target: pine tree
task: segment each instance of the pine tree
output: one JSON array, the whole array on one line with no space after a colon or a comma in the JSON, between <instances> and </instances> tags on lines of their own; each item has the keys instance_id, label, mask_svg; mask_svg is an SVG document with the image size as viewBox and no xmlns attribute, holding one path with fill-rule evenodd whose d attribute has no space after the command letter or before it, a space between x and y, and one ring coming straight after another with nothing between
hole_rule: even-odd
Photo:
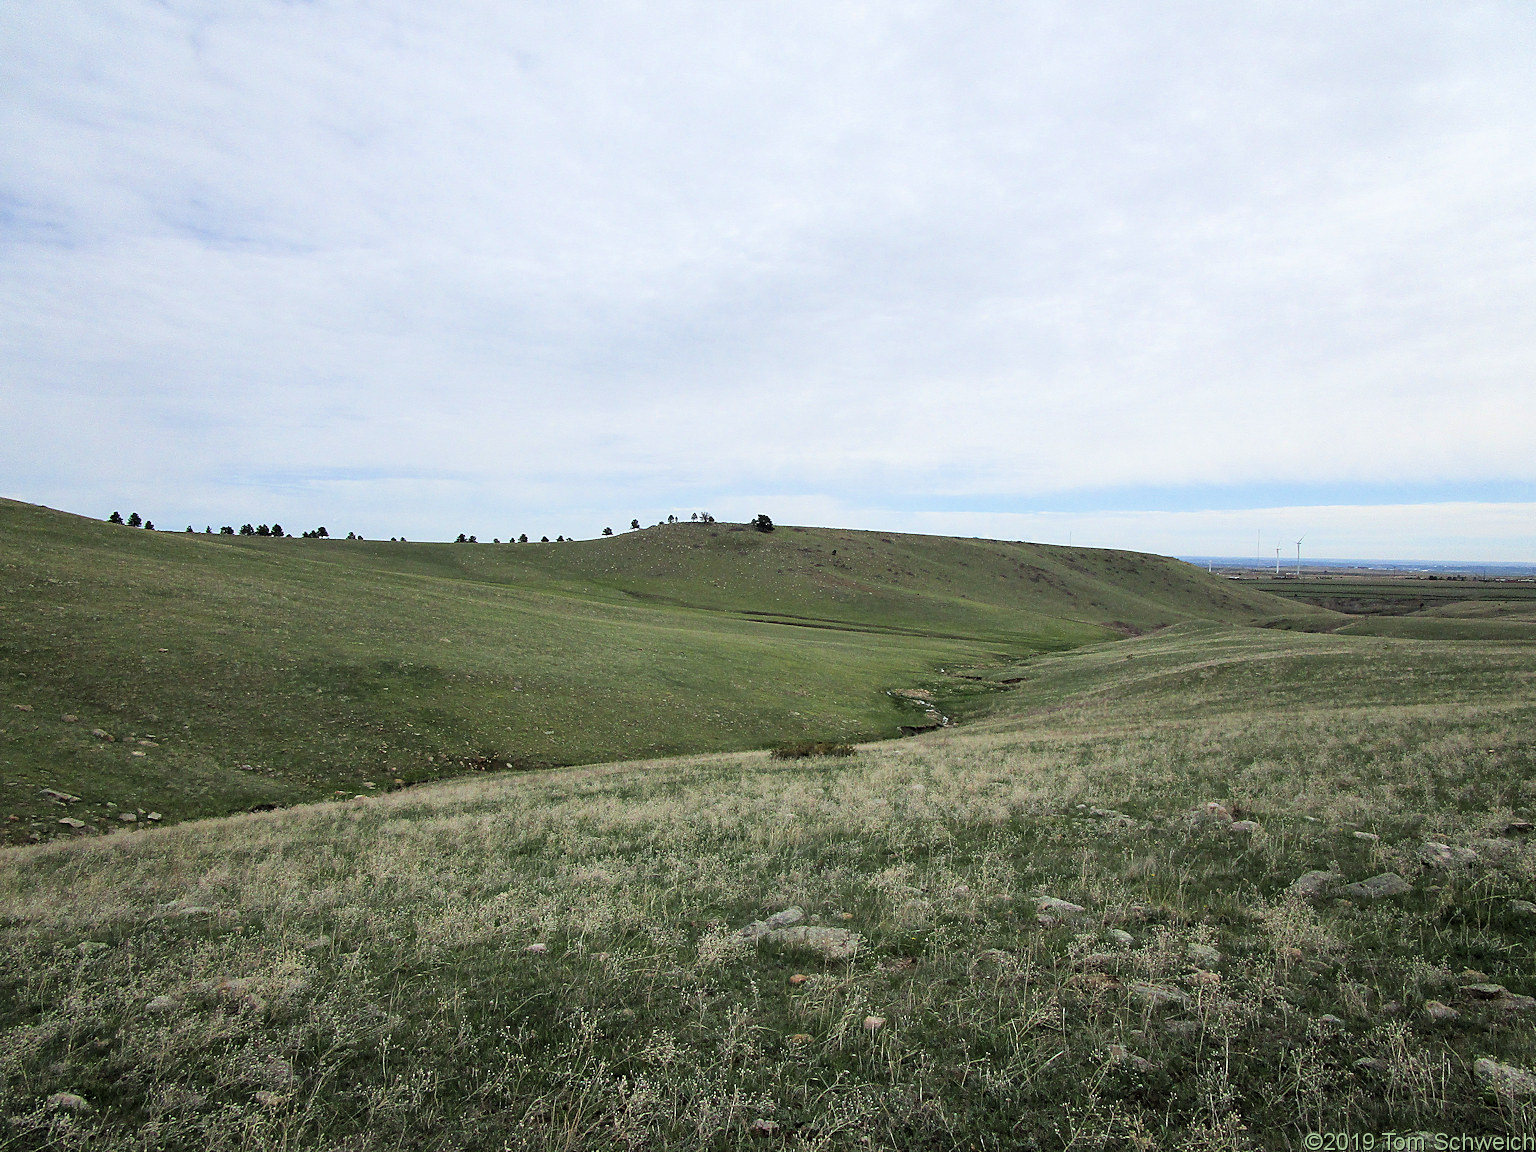
<instances>
[{"instance_id":1,"label":"pine tree","mask_svg":"<svg viewBox=\"0 0 1536 1152\"><path fill-rule=\"evenodd\" d=\"M127 522L127 526L138 527L142 526L142 520L137 512L132 512L129 517Z\"/></svg>"},{"instance_id":2,"label":"pine tree","mask_svg":"<svg viewBox=\"0 0 1536 1152\"><path fill-rule=\"evenodd\" d=\"M611 536L614 534L611 527L605 527L602 531L602 536Z\"/></svg>"},{"instance_id":3,"label":"pine tree","mask_svg":"<svg viewBox=\"0 0 1536 1152\"><path fill-rule=\"evenodd\" d=\"M114 511L108 518L109 523L120 525L124 523L123 517L121 515L119 511Z\"/></svg>"}]
</instances>

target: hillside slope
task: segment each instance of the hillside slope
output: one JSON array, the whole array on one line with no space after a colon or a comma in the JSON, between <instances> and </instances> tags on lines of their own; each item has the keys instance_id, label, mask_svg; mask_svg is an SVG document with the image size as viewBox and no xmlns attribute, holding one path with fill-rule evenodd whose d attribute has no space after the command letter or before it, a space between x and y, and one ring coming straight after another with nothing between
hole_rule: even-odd
<instances>
[{"instance_id":1,"label":"hillside slope","mask_svg":"<svg viewBox=\"0 0 1536 1152\"><path fill-rule=\"evenodd\" d=\"M1290 1152L1316 1130L1522 1135L1535 1127L1535 906L1536 648L1529 644L1427 643L1185 624L1157 634L1035 659L989 720L912 740L867 745L851 758L784 762L750 751L454 781L380 797L0 852L0 1105L9 1147L178 1152L491 1148L617 1152L633 1148L1009 1149L1218 1149ZM1391 889L1344 887L1392 875Z\"/></svg>"},{"instance_id":2,"label":"hillside slope","mask_svg":"<svg viewBox=\"0 0 1536 1152\"><path fill-rule=\"evenodd\" d=\"M1230 620L1285 604L1241 592L1175 561L1120 553L807 529L762 534L721 525L669 527L584 543L507 546L253 539L143 532L13 502L0 502L0 785L9 839L61 833L60 817L108 827L124 812L172 820L373 790L486 768L552 766L676 752L756 747L792 739L867 739L891 735L922 713L889 689L944 685L940 667L1017 659L1196 616ZM81 797L57 813L39 794L44 787Z\"/></svg>"}]
</instances>

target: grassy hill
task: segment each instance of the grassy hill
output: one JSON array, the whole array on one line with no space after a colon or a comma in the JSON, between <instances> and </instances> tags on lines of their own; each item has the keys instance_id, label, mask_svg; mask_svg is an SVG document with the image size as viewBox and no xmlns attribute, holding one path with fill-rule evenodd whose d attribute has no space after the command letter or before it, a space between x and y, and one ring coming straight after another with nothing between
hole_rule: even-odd
<instances>
[{"instance_id":1,"label":"grassy hill","mask_svg":"<svg viewBox=\"0 0 1536 1152\"><path fill-rule=\"evenodd\" d=\"M225 537L146 532L0 500L0 807L10 841L63 832L60 816L110 828L126 813L166 821L390 788L477 770L565 765L681 752L750 748L799 739L864 740L923 721L924 705L888 694L892 689L924 688L947 714L969 706L979 683L956 670L1007 668L1036 654L1144 631L1185 619L1342 618L1240 589L1168 558L1101 550L801 528L765 534L732 525L673 525L593 541L540 545L417 544ZM81 797L57 811L42 787Z\"/></svg>"},{"instance_id":2,"label":"grassy hill","mask_svg":"<svg viewBox=\"0 0 1536 1152\"><path fill-rule=\"evenodd\" d=\"M5 851L0 885L0 1139L19 1149L686 1149L1296 1149L1308 1131L1522 1134L1536 1127L1536 863L1536 645L1311 634L1186 622L1151 635L1003 664L972 663L973 722L938 733L863 747L853 758L785 762L747 751L475 778L349 801ZM1406 890L1374 900L1342 886L1391 872ZM756 939L741 929L778 912L801 923ZM1310 896L1294 885L1309 872L1327 873Z\"/></svg>"}]
</instances>

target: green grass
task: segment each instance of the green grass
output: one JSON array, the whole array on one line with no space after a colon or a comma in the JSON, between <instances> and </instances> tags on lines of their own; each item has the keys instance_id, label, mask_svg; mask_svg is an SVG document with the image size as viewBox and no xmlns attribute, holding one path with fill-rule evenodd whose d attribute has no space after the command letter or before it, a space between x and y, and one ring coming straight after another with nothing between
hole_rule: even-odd
<instances>
[{"instance_id":1,"label":"green grass","mask_svg":"<svg viewBox=\"0 0 1536 1152\"><path fill-rule=\"evenodd\" d=\"M676 525L594 541L545 545L407 544L223 537L144 532L0 500L0 807L8 840L65 833L42 787L82 797L69 814L96 827L114 827L121 812L159 813L168 821L373 791L499 766L528 768L814 740L849 741L896 735L899 725L921 723L924 708L887 692L925 685L947 712L963 712L976 687L949 674L954 666L1006 666L1031 656L1194 618L1244 620L1293 610L1168 559L1100 550L796 528L764 534L729 525Z\"/></svg>"},{"instance_id":2,"label":"green grass","mask_svg":"<svg viewBox=\"0 0 1536 1152\"><path fill-rule=\"evenodd\" d=\"M1461 990L1477 973L1517 994L1536 994L1536 931L1509 901L1536 897L1536 844L1503 829L1536 805L1536 646L1482 642L1426 642L1188 623L1137 639L1012 662L980 660L951 671L972 690L967 725L838 757L775 761L761 750L483 777L357 800L6 851L0 882L0 1103L10 1147L95 1149L522 1148L1293 1149L1307 1131L1525 1133L1536 1123L1531 1101L1495 1096L1472 1073L1477 1058L1536 1066L1536 1011L1503 1008ZM736 936L738 927L789 906L862 938L852 959L832 960ZM1412 882L1410 894L1370 904L1289 895L1290 881L1315 868L1355 880L1392 870ZM1428 839L1473 849L1478 859L1459 870L1424 866L1418 848ZM1083 905L1083 915L1042 925L1034 901L1046 895ZM1244 835L1205 815L1213 801L1259 825ZM93 1110L79 1116L47 1102L58 1091L79 1094ZM1453 1020L1430 1019L1432 1000L1455 1008Z\"/></svg>"}]
</instances>

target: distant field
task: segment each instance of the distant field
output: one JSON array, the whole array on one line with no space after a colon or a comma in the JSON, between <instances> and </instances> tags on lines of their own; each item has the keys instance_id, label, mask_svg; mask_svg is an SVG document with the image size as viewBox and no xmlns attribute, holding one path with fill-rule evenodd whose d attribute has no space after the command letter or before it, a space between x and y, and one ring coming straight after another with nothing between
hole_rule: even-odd
<instances>
[{"instance_id":1,"label":"distant field","mask_svg":"<svg viewBox=\"0 0 1536 1152\"><path fill-rule=\"evenodd\" d=\"M479 770L544 767L686 752L750 748L794 740L868 740L927 723L927 703L890 691L920 689L945 716L963 712L985 689L956 669L1006 667L1035 655L1193 619L1336 619L1238 588L1165 558L1112 551L800 528L761 534L737 525L673 525L596 541L542 545L453 545L245 538L145 532L0 500L0 808L7 840L69 833L61 817L108 829L125 814L174 820L391 788ZM53 803L43 787L81 798Z\"/></svg>"},{"instance_id":2,"label":"distant field","mask_svg":"<svg viewBox=\"0 0 1536 1152\"><path fill-rule=\"evenodd\" d=\"M971 693L968 725L835 758L778 762L756 751L483 777L349 801L5 851L0 876L0 1103L8 1147L104 1149L728 1149L1298 1149L1309 1131L1522 1135L1536 1124L1536 645L1317 634L1188 622L1136 639L952 669ZM1342 887L1389 872L1403 890L1375 900ZM741 929L780 911L801 923L751 940Z\"/></svg>"}]
</instances>

